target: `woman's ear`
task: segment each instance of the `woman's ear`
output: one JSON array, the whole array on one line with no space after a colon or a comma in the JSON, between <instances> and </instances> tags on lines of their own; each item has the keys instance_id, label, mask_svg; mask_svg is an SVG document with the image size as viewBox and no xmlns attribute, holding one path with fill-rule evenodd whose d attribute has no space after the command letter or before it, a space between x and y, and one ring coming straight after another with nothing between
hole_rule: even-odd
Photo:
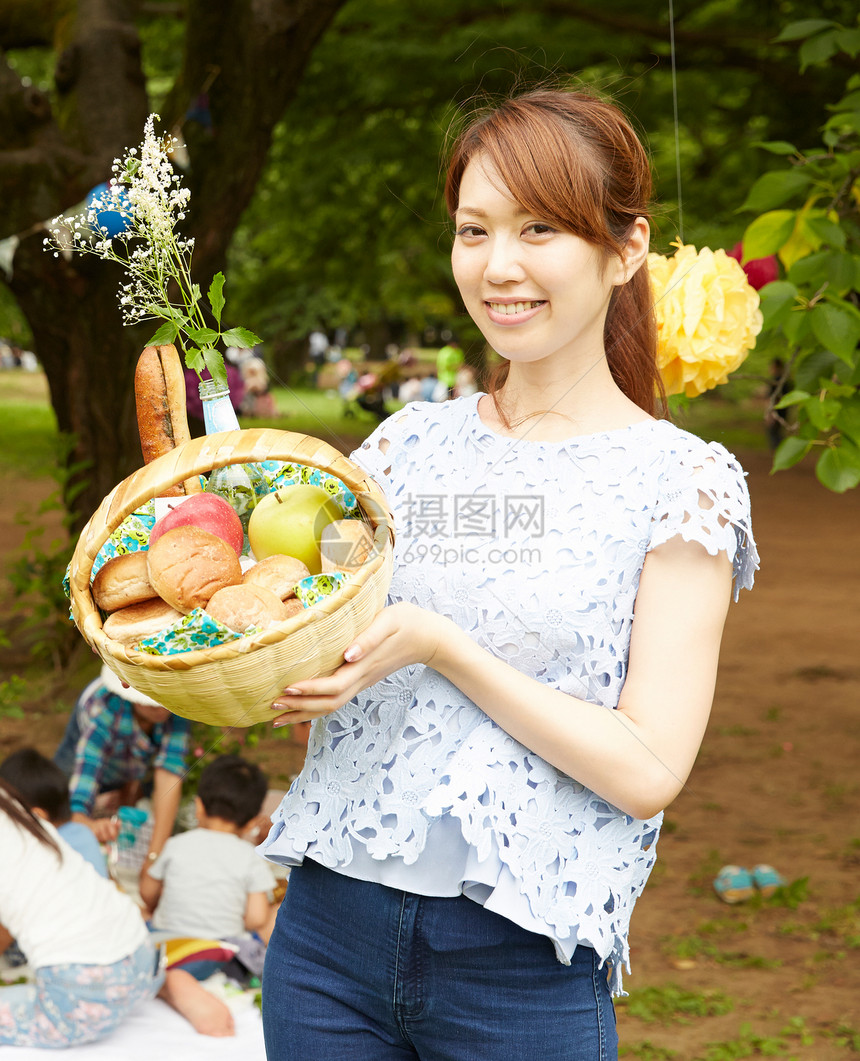
<instances>
[{"instance_id":1,"label":"woman's ear","mask_svg":"<svg viewBox=\"0 0 860 1061\"><path fill-rule=\"evenodd\" d=\"M637 217L634 222L622 253L619 258L613 278L613 285L621 286L631 279L645 261L649 252L650 228L648 221L642 217Z\"/></svg>"}]
</instances>

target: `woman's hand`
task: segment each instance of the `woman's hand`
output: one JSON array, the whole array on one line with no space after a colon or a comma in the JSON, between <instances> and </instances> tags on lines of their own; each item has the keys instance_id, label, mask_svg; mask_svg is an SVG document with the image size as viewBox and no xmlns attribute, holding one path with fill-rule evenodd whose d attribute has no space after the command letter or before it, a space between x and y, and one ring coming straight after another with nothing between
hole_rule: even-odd
<instances>
[{"instance_id":1,"label":"woman's hand","mask_svg":"<svg viewBox=\"0 0 860 1061\"><path fill-rule=\"evenodd\" d=\"M371 624L344 652L344 663L331 676L297 682L282 693L272 705L273 711L280 712L274 720L275 727L293 723L309 721L336 711L360 692L403 667L416 662L431 665L442 638L457 628L451 621L438 614L408 603L400 603L384 608Z\"/></svg>"}]
</instances>

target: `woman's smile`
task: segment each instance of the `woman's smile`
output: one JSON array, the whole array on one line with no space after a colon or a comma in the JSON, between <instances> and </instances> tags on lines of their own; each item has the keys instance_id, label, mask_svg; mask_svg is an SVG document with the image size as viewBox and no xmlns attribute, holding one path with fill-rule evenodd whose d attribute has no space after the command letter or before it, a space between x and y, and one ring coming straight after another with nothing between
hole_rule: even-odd
<instances>
[{"instance_id":1,"label":"woman's smile","mask_svg":"<svg viewBox=\"0 0 860 1061\"><path fill-rule=\"evenodd\" d=\"M484 304L486 308L489 319L495 323L504 326L517 325L533 318L542 308L548 304L546 300L495 300L485 300Z\"/></svg>"}]
</instances>

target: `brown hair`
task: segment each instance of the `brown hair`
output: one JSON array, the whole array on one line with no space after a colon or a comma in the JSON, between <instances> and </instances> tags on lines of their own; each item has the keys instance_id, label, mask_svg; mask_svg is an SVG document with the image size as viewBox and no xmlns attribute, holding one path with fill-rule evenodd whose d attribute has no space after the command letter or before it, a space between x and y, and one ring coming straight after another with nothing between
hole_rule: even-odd
<instances>
[{"instance_id":1,"label":"brown hair","mask_svg":"<svg viewBox=\"0 0 860 1061\"><path fill-rule=\"evenodd\" d=\"M583 91L537 90L507 100L473 120L457 137L450 155L445 187L446 206L452 217L457 209L461 179L469 162L480 153L490 161L516 202L532 213L604 250L607 255L621 255L636 217L650 218L651 175L647 154L628 120L617 107ZM643 263L631 279L613 292L604 326L604 344L610 370L621 391L652 416L665 404L665 394L656 363L656 327L647 263ZM505 362L493 373L488 388L495 400L507 377L509 364Z\"/></svg>"},{"instance_id":2,"label":"brown hair","mask_svg":"<svg viewBox=\"0 0 860 1061\"><path fill-rule=\"evenodd\" d=\"M62 857L59 845L43 826L40 820L24 803L13 786L0 777L0 813L4 813L19 827L29 832L42 843L56 851L58 856Z\"/></svg>"}]
</instances>

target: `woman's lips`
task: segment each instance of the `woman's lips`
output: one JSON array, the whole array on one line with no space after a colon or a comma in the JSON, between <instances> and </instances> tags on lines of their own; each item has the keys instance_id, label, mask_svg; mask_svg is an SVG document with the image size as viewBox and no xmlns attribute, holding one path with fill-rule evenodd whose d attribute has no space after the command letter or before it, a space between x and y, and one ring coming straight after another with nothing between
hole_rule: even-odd
<instances>
[{"instance_id":1,"label":"woman's lips","mask_svg":"<svg viewBox=\"0 0 860 1061\"><path fill-rule=\"evenodd\" d=\"M547 304L545 300L522 300L510 302L500 302L485 300L484 304L489 318L494 323L504 326L509 326L519 324L531 319Z\"/></svg>"}]
</instances>

